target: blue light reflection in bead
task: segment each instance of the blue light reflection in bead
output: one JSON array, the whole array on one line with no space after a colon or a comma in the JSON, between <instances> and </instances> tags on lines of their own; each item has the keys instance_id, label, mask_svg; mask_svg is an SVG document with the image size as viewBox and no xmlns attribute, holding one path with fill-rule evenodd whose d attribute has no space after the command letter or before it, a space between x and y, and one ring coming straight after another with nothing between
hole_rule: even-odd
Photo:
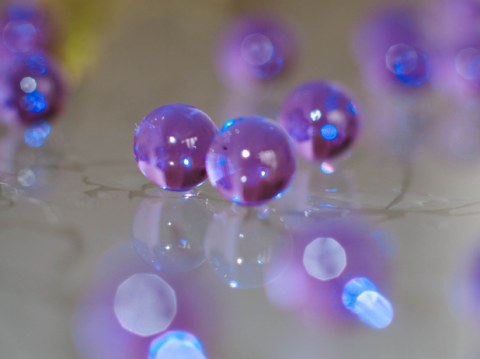
<instances>
[{"instance_id":1,"label":"blue light reflection in bead","mask_svg":"<svg viewBox=\"0 0 480 359\"><path fill-rule=\"evenodd\" d=\"M26 130L24 134L24 139L27 145L31 147L37 148L42 146L45 142L47 138L51 131L51 126L45 121L41 120L36 123L28 128Z\"/></svg>"},{"instance_id":2,"label":"blue light reflection in bead","mask_svg":"<svg viewBox=\"0 0 480 359\"><path fill-rule=\"evenodd\" d=\"M39 113L42 111L46 108L47 102L45 98L40 92L36 91L35 91L25 96L25 106L27 110L33 113Z\"/></svg>"},{"instance_id":3,"label":"blue light reflection in bead","mask_svg":"<svg viewBox=\"0 0 480 359\"><path fill-rule=\"evenodd\" d=\"M357 315L360 320L369 326L378 329L382 329L388 326L392 322L394 315L393 307L389 301L380 293L372 282L366 278L358 277L349 281L344 287L342 295L342 301L346 309Z\"/></svg>"},{"instance_id":4,"label":"blue light reflection in bead","mask_svg":"<svg viewBox=\"0 0 480 359\"><path fill-rule=\"evenodd\" d=\"M421 86L429 80L431 72L431 64L426 55L421 53L417 51L418 59L417 65L415 69L407 74L397 74L397 78L401 80L405 84L417 87Z\"/></svg>"},{"instance_id":5,"label":"blue light reflection in bead","mask_svg":"<svg viewBox=\"0 0 480 359\"><path fill-rule=\"evenodd\" d=\"M34 55L29 58L28 63L28 67L30 72L34 75L40 76L45 74L46 72L47 74L48 66L48 61L44 56L40 55Z\"/></svg>"},{"instance_id":6,"label":"blue light reflection in bead","mask_svg":"<svg viewBox=\"0 0 480 359\"><path fill-rule=\"evenodd\" d=\"M333 125L329 124L325 124L321 129L321 134L324 139L329 140L333 140L337 138L337 128Z\"/></svg>"},{"instance_id":7,"label":"blue light reflection in bead","mask_svg":"<svg viewBox=\"0 0 480 359\"><path fill-rule=\"evenodd\" d=\"M227 121L223 126L221 130L222 134L224 132L230 127L235 124L235 120L232 119L232 120Z\"/></svg>"},{"instance_id":8,"label":"blue light reflection in bead","mask_svg":"<svg viewBox=\"0 0 480 359\"><path fill-rule=\"evenodd\" d=\"M190 333L183 331L172 331L164 334L151 342L149 352L149 359L206 359L200 340Z\"/></svg>"},{"instance_id":9,"label":"blue light reflection in bead","mask_svg":"<svg viewBox=\"0 0 480 359\"><path fill-rule=\"evenodd\" d=\"M333 165L332 165L328 162L324 161L321 165L320 167L323 173L327 174L331 174L335 172L335 169Z\"/></svg>"}]
</instances>

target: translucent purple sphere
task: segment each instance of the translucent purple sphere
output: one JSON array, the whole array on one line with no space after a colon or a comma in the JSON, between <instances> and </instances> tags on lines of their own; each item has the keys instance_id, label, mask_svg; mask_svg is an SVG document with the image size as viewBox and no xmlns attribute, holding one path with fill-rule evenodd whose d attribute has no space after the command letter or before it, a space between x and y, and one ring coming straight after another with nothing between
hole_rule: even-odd
<instances>
[{"instance_id":1,"label":"translucent purple sphere","mask_svg":"<svg viewBox=\"0 0 480 359\"><path fill-rule=\"evenodd\" d=\"M280 122L290 135L296 144L298 152L307 159L313 161L321 161L339 154L349 148L356 138L359 130L359 118L356 105L345 91L332 83L321 81L312 81L301 85L292 91L283 103L279 117Z\"/></svg>"},{"instance_id":2,"label":"translucent purple sphere","mask_svg":"<svg viewBox=\"0 0 480 359\"><path fill-rule=\"evenodd\" d=\"M172 104L158 108L145 117L136 130L134 142L134 152L138 167L148 179L161 188L173 191L185 191L193 188L204 182L207 177L205 165L205 160L208 149L214 137L218 131L212 120L203 112L197 108L183 104Z\"/></svg>"},{"instance_id":3,"label":"translucent purple sphere","mask_svg":"<svg viewBox=\"0 0 480 359\"><path fill-rule=\"evenodd\" d=\"M220 44L218 54L218 68L221 75L228 83L241 86L255 84L272 79L288 71L294 62L297 51L296 41L294 35L282 21L273 17L260 14L255 14L240 19L227 30Z\"/></svg>"},{"instance_id":4,"label":"translucent purple sphere","mask_svg":"<svg viewBox=\"0 0 480 359\"><path fill-rule=\"evenodd\" d=\"M206 160L207 171L211 184L227 199L243 205L256 205L264 203L281 194L288 186L294 174L296 166L295 155L288 134L277 124L271 120L260 116L250 116L227 121L211 145Z\"/></svg>"},{"instance_id":5,"label":"translucent purple sphere","mask_svg":"<svg viewBox=\"0 0 480 359\"><path fill-rule=\"evenodd\" d=\"M0 117L5 123L15 126L29 126L40 120L50 121L56 117L64 109L66 100L66 86L58 66L54 61L44 55L38 54L10 61L0 76Z\"/></svg>"},{"instance_id":6,"label":"translucent purple sphere","mask_svg":"<svg viewBox=\"0 0 480 359\"><path fill-rule=\"evenodd\" d=\"M360 65L365 84L373 90L382 91L389 88L397 88L409 89L422 86L429 80L431 73L430 59L419 50L425 48L425 40L423 36L416 11L408 6L390 4L379 8L370 14L356 31L354 37L354 47L357 58Z\"/></svg>"}]
</instances>

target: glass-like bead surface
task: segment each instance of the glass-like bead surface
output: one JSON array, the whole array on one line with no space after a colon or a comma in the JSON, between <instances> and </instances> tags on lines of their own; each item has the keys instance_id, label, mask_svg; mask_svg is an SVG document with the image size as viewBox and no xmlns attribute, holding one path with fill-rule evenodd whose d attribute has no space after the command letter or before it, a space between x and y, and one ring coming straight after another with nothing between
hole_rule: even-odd
<instances>
[{"instance_id":1,"label":"glass-like bead surface","mask_svg":"<svg viewBox=\"0 0 480 359\"><path fill-rule=\"evenodd\" d=\"M197 108L183 104L172 104L158 108L145 117L136 130L134 142L134 151L137 164L140 170L151 182L164 189L175 191L185 191L193 188L203 183L207 178L205 166L205 158L210 145L217 132L217 128L211 119L203 112Z\"/></svg>"},{"instance_id":2,"label":"glass-like bead surface","mask_svg":"<svg viewBox=\"0 0 480 359\"><path fill-rule=\"evenodd\" d=\"M294 63L297 52L297 45L293 32L280 19L262 14L255 14L240 18L234 22L226 32L220 44L218 54L218 67L221 77L231 84L239 86L248 85L270 80L288 71Z\"/></svg>"},{"instance_id":3,"label":"glass-like bead surface","mask_svg":"<svg viewBox=\"0 0 480 359\"><path fill-rule=\"evenodd\" d=\"M219 192L225 198L236 203L244 205L258 205L266 202L281 194L288 186L294 174L296 166L295 154L288 135L278 124L267 118L258 116L249 116L227 121L213 141L208 152L206 162L208 176L211 183Z\"/></svg>"},{"instance_id":4,"label":"glass-like bead surface","mask_svg":"<svg viewBox=\"0 0 480 359\"><path fill-rule=\"evenodd\" d=\"M321 81L312 81L301 85L292 91L283 103L279 117L280 122L296 144L298 153L307 159L313 161L321 161L336 156L349 148L356 138L359 130L359 118L356 105L345 91L332 83Z\"/></svg>"},{"instance_id":5,"label":"glass-like bead surface","mask_svg":"<svg viewBox=\"0 0 480 359\"><path fill-rule=\"evenodd\" d=\"M205 260L203 241L206 229L213 214L208 207L205 201L195 196L188 197L170 198L162 197L159 192L148 197L141 203L136 212L132 224L132 240L138 254L149 264L158 270L168 272L185 272L200 266Z\"/></svg>"},{"instance_id":6,"label":"glass-like bead surface","mask_svg":"<svg viewBox=\"0 0 480 359\"><path fill-rule=\"evenodd\" d=\"M255 209L235 211L231 208L216 215L209 224L205 239L205 251L208 263L217 276L232 288L258 288L274 282L283 272L288 265L292 255L293 245L291 234L281 217L273 213L264 218L259 218Z\"/></svg>"},{"instance_id":7,"label":"glass-like bead surface","mask_svg":"<svg viewBox=\"0 0 480 359\"><path fill-rule=\"evenodd\" d=\"M66 87L60 71L55 62L44 55L33 55L25 58L12 60L3 72L0 78L0 116L4 122L10 125L30 126L40 120L50 121L60 114L65 107L66 97Z\"/></svg>"}]
</instances>

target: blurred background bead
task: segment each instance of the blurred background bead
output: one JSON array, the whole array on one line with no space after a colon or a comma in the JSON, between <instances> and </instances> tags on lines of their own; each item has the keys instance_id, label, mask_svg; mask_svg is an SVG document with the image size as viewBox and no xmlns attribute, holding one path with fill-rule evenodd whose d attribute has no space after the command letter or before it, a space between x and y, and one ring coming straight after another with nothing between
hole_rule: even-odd
<instances>
[{"instance_id":1,"label":"blurred background bead","mask_svg":"<svg viewBox=\"0 0 480 359\"><path fill-rule=\"evenodd\" d=\"M214 273L232 288L258 288L274 282L283 272L288 265L292 254L293 244L291 235L282 218L278 215L272 214L265 218L259 218L256 211L252 209L247 210L243 208L238 211L231 208L216 215L211 221L206 233L205 246L207 260Z\"/></svg>"},{"instance_id":2,"label":"blurred background bead","mask_svg":"<svg viewBox=\"0 0 480 359\"><path fill-rule=\"evenodd\" d=\"M160 271L173 272L185 272L198 267L205 261L204 248L204 237L209 221L213 215L204 199L200 199L195 196L187 197L176 197L170 198L162 197L159 192L146 198L138 207L132 222L132 240L138 254L149 264Z\"/></svg>"},{"instance_id":3,"label":"blurred background bead","mask_svg":"<svg viewBox=\"0 0 480 359\"><path fill-rule=\"evenodd\" d=\"M266 202L280 195L288 186L294 174L296 166L296 160L289 136L278 124L267 118L258 116L248 116L227 121L212 143L207 156L206 165L210 182L226 199L242 205L258 205Z\"/></svg>"},{"instance_id":4,"label":"blurred background bead","mask_svg":"<svg viewBox=\"0 0 480 359\"><path fill-rule=\"evenodd\" d=\"M480 95L480 74L478 70L480 43L480 30L478 26L480 19L480 3L475 0L441 0L428 2L424 9L423 28L426 38L434 53L433 65L435 70L432 78L432 82L438 92L444 95L461 99Z\"/></svg>"},{"instance_id":5,"label":"blurred background bead","mask_svg":"<svg viewBox=\"0 0 480 359\"><path fill-rule=\"evenodd\" d=\"M273 79L290 71L294 64L297 54L297 44L294 33L282 20L263 14L253 14L239 19L230 26L220 43L218 51L218 70L222 78L230 85L241 86L255 85Z\"/></svg>"},{"instance_id":6,"label":"blurred background bead","mask_svg":"<svg viewBox=\"0 0 480 359\"><path fill-rule=\"evenodd\" d=\"M417 14L412 8L400 4L383 6L368 16L359 27L354 36L354 50L361 69L364 82L370 89L380 91L387 88L402 88L409 89L411 84L415 87L423 85L430 77L430 61L427 55L417 52L425 46ZM391 61L392 49L396 53L397 64L397 71L393 70ZM411 61L406 67L404 61Z\"/></svg>"},{"instance_id":7,"label":"blurred background bead","mask_svg":"<svg viewBox=\"0 0 480 359\"><path fill-rule=\"evenodd\" d=\"M356 316L345 303L343 296L345 284L356 277L365 277L383 290L388 282L388 259L391 249L384 243L380 237L371 232L371 228L368 224L352 219L321 219L313 216L292 218L288 224L295 244L292 259L285 271L278 279L266 288L266 292L271 303L278 308L296 315L301 321L316 326L328 323L330 329L350 324ZM352 307L355 301L351 299Z\"/></svg>"},{"instance_id":8,"label":"blurred background bead","mask_svg":"<svg viewBox=\"0 0 480 359\"><path fill-rule=\"evenodd\" d=\"M137 164L140 170L148 179L161 188L174 191L185 191L193 188L203 183L207 178L205 166L205 160L208 148L217 132L217 128L211 119L202 111L194 107L183 104L171 104L159 108L151 112L140 124L136 129L134 143L134 151Z\"/></svg>"},{"instance_id":9,"label":"blurred background bead","mask_svg":"<svg viewBox=\"0 0 480 359\"><path fill-rule=\"evenodd\" d=\"M50 58L44 55L39 54L25 57L21 59L17 58L11 60L8 64L3 72L0 76L0 115L2 119L6 124L15 126L29 126L40 120L51 121L57 117L62 111L66 105L67 89L62 74L58 65Z\"/></svg>"},{"instance_id":10,"label":"blurred background bead","mask_svg":"<svg viewBox=\"0 0 480 359\"><path fill-rule=\"evenodd\" d=\"M322 161L340 154L350 147L357 137L360 125L356 105L348 94L336 84L322 81L312 81L303 84L293 90L284 101L279 116L279 121L290 135L296 145L298 153L310 161Z\"/></svg>"}]
</instances>

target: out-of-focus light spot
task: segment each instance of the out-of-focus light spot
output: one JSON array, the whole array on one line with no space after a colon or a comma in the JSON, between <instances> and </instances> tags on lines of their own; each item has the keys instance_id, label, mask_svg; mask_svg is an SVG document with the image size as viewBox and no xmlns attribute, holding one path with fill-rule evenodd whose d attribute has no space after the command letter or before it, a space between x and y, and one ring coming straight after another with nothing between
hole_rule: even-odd
<instances>
[{"instance_id":1,"label":"out-of-focus light spot","mask_svg":"<svg viewBox=\"0 0 480 359\"><path fill-rule=\"evenodd\" d=\"M242 176L241 178L241 182L244 183L247 181L247 177L246 176Z\"/></svg>"},{"instance_id":2,"label":"out-of-focus light spot","mask_svg":"<svg viewBox=\"0 0 480 359\"><path fill-rule=\"evenodd\" d=\"M235 120L232 119L232 120L227 121L223 126L221 130L221 132L225 132L228 128L235 124Z\"/></svg>"},{"instance_id":3,"label":"out-of-focus light spot","mask_svg":"<svg viewBox=\"0 0 480 359\"><path fill-rule=\"evenodd\" d=\"M260 66L270 61L273 55L274 51L274 47L272 43L268 37L261 34L253 34L246 37L242 43L241 48L242 57L245 61L251 65L256 66Z\"/></svg>"},{"instance_id":4,"label":"out-of-focus light spot","mask_svg":"<svg viewBox=\"0 0 480 359\"><path fill-rule=\"evenodd\" d=\"M268 218L270 212L270 208L268 206L264 205L263 205L259 207L257 212L257 216L262 219Z\"/></svg>"},{"instance_id":5,"label":"out-of-focus light spot","mask_svg":"<svg viewBox=\"0 0 480 359\"><path fill-rule=\"evenodd\" d=\"M44 10L37 2L23 1L13 1L8 8L8 16L10 20L22 20L31 21L35 20L37 24L43 23L45 15Z\"/></svg>"},{"instance_id":6,"label":"out-of-focus light spot","mask_svg":"<svg viewBox=\"0 0 480 359\"><path fill-rule=\"evenodd\" d=\"M417 66L418 58L418 54L412 47L405 44L397 44L390 47L386 55L386 65L388 69L396 75L406 75L414 71Z\"/></svg>"},{"instance_id":7,"label":"out-of-focus light spot","mask_svg":"<svg viewBox=\"0 0 480 359\"><path fill-rule=\"evenodd\" d=\"M243 263L243 259L242 258L238 258L237 260L237 264L241 265Z\"/></svg>"},{"instance_id":8,"label":"out-of-focus light spot","mask_svg":"<svg viewBox=\"0 0 480 359\"><path fill-rule=\"evenodd\" d=\"M24 102L26 110L27 110L33 113L40 113L46 108L47 102L45 98L40 92L36 91L35 91L25 96Z\"/></svg>"},{"instance_id":9,"label":"out-of-focus light spot","mask_svg":"<svg viewBox=\"0 0 480 359\"><path fill-rule=\"evenodd\" d=\"M247 158L250 156L250 152L248 150L244 149L241 153L242 157Z\"/></svg>"},{"instance_id":10,"label":"out-of-focus light spot","mask_svg":"<svg viewBox=\"0 0 480 359\"><path fill-rule=\"evenodd\" d=\"M36 80L31 77L26 77L21 80L20 85L21 89L26 93L30 93L36 90L37 84Z\"/></svg>"},{"instance_id":11,"label":"out-of-focus light spot","mask_svg":"<svg viewBox=\"0 0 480 359\"><path fill-rule=\"evenodd\" d=\"M170 136L169 139L169 143L173 144L176 143L176 138L174 136Z\"/></svg>"},{"instance_id":12,"label":"out-of-focus light spot","mask_svg":"<svg viewBox=\"0 0 480 359\"><path fill-rule=\"evenodd\" d=\"M34 184L36 178L34 172L29 169L23 169L21 170L20 170L17 176L17 179L20 184L25 187L28 187Z\"/></svg>"},{"instance_id":13,"label":"out-of-focus light spot","mask_svg":"<svg viewBox=\"0 0 480 359\"><path fill-rule=\"evenodd\" d=\"M415 86L417 87L421 86L429 80L431 72L431 64L429 60L426 55L421 53L417 51L418 60L416 68L411 72L407 74L397 74L397 78L407 85Z\"/></svg>"},{"instance_id":14,"label":"out-of-focus light spot","mask_svg":"<svg viewBox=\"0 0 480 359\"><path fill-rule=\"evenodd\" d=\"M345 307L353 313L357 315L364 323L374 328L381 329L385 328L392 322L394 315L393 308L391 304L383 295L379 293L374 284L366 278L359 277L351 280L344 286L342 297L342 301Z\"/></svg>"},{"instance_id":15,"label":"out-of-focus light spot","mask_svg":"<svg viewBox=\"0 0 480 359\"><path fill-rule=\"evenodd\" d=\"M470 62L467 69L468 77L470 79L478 79L480 76L480 55L478 55L474 57Z\"/></svg>"},{"instance_id":16,"label":"out-of-focus light spot","mask_svg":"<svg viewBox=\"0 0 480 359\"><path fill-rule=\"evenodd\" d=\"M188 332L180 331L173 331L165 333L151 342L149 350L149 359L206 359L201 342L194 336Z\"/></svg>"},{"instance_id":17,"label":"out-of-focus light spot","mask_svg":"<svg viewBox=\"0 0 480 359\"><path fill-rule=\"evenodd\" d=\"M335 172L335 168L329 163L325 161L321 164L321 166L320 167L323 173L327 174L331 174Z\"/></svg>"},{"instance_id":18,"label":"out-of-focus light spot","mask_svg":"<svg viewBox=\"0 0 480 359\"><path fill-rule=\"evenodd\" d=\"M366 291L377 291L376 287L371 281L366 278L362 277L358 277L349 281L344 287L342 295L342 301L344 305L348 310L353 311L354 309L355 303L357 299L360 294Z\"/></svg>"},{"instance_id":19,"label":"out-of-focus light spot","mask_svg":"<svg viewBox=\"0 0 480 359\"><path fill-rule=\"evenodd\" d=\"M264 64L263 65L255 66L251 69L252 74L259 79L266 80L271 79L277 76L281 71L283 67L284 59L283 55L279 49L279 48L274 46L272 55L271 59Z\"/></svg>"},{"instance_id":20,"label":"out-of-focus light spot","mask_svg":"<svg viewBox=\"0 0 480 359\"><path fill-rule=\"evenodd\" d=\"M35 44L37 36L37 31L34 26L30 23L26 21L10 21L5 27L3 31L3 36L4 42L10 51L18 53L24 53L32 49Z\"/></svg>"},{"instance_id":21,"label":"out-of-focus light spot","mask_svg":"<svg viewBox=\"0 0 480 359\"><path fill-rule=\"evenodd\" d=\"M229 284L230 287L232 288L236 288L238 287L238 283L235 281L231 281Z\"/></svg>"},{"instance_id":22,"label":"out-of-focus light spot","mask_svg":"<svg viewBox=\"0 0 480 359\"><path fill-rule=\"evenodd\" d=\"M186 159L183 159L183 163L186 168L190 168L191 166L191 162L188 158L184 158Z\"/></svg>"},{"instance_id":23,"label":"out-of-focus light spot","mask_svg":"<svg viewBox=\"0 0 480 359\"><path fill-rule=\"evenodd\" d=\"M45 74L46 72L47 74L48 66L48 61L45 56L39 55L34 55L29 58L28 63L28 67L30 72L34 75L40 76Z\"/></svg>"},{"instance_id":24,"label":"out-of-focus light spot","mask_svg":"<svg viewBox=\"0 0 480 359\"><path fill-rule=\"evenodd\" d=\"M317 110L313 110L310 114L310 118L313 120L311 121L319 121L317 120L321 119L322 115L321 111L319 109L315 109Z\"/></svg>"},{"instance_id":25,"label":"out-of-focus light spot","mask_svg":"<svg viewBox=\"0 0 480 359\"><path fill-rule=\"evenodd\" d=\"M162 279L158 276L151 274L136 274L129 278L120 285L117 291L114 304L114 309L116 316L123 328L139 336L148 336L156 334L168 328L173 319L176 314L177 307L175 294L172 288Z\"/></svg>"},{"instance_id":26,"label":"out-of-focus light spot","mask_svg":"<svg viewBox=\"0 0 480 359\"><path fill-rule=\"evenodd\" d=\"M324 139L329 140L333 140L337 138L337 128L333 125L329 124L325 124L321 129L321 134Z\"/></svg>"},{"instance_id":27,"label":"out-of-focus light spot","mask_svg":"<svg viewBox=\"0 0 480 359\"><path fill-rule=\"evenodd\" d=\"M457 55L455 59L455 68L458 74L459 74L464 78L470 80L472 79L469 73L469 67L472 62L476 57L480 55L480 50L473 48L467 48L460 51Z\"/></svg>"},{"instance_id":28,"label":"out-of-focus light spot","mask_svg":"<svg viewBox=\"0 0 480 359\"><path fill-rule=\"evenodd\" d=\"M240 198L238 196L234 196L232 199L233 202L235 203L239 203L240 202Z\"/></svg>"},{"instance_id":29,"label":"out-of-focus light spot","mask_svg":"<svg viewBox=\"0 0 480 359\"><path fill-rule=\"evenodd\" d=\"M24 136L24 140L28 146L36 148L42 146L45 142L51 130L50 126L46 121L40 120L35 124L26 129Z\"/></svg>"},{"instance_id":30,"label":"out-of-focus light spot","mask_svg":"<svg viewBox=\"0 0 480 359\"><path fill-rule=\"evenodd\" d=\"M371 291L365 291L357 299L354 310L355 312L363 322L373 328L382 329L390 325L393 319L394 315L393 307L390 303L384 296L377 292Z\"/></svg>"},{"instance_id":31,"label":"out-of-focus light spot","mask_svg":"<svg viewBox=\"0 0 480 359\"><path fill-rule=\"evenodd\" d=\"M324 281L336 278L343 272L347 264L347 259L345 251L341 245L337 241L332 238L317 238L306 247L303 258L303 263L308 273L315 278Z\"/></svg>"},{"instance_id":32,"label":"out-of-focus light spot","mask_svg":"<svg viewBox=\"0 0 480 359\"><path fill-rule=\"evenodd\" d=\"M174 166L174 162L173 161L169 161L169 165L172 166Z\"/></svg>"}]
</instances>

